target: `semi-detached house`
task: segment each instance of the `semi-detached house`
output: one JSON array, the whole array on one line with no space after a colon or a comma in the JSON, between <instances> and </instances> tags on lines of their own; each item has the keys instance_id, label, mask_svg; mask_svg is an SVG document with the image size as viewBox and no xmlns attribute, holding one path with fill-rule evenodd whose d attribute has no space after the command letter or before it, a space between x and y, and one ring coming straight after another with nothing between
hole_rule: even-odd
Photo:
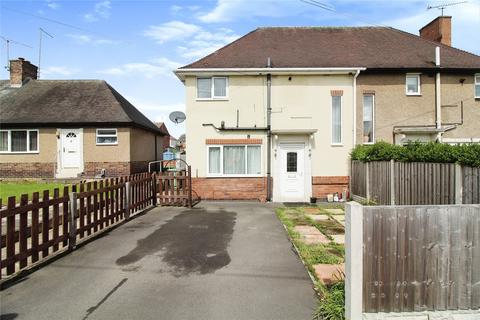
<instances>
[{"instance_id":1,"label":"semi-detached house","mask_svg":"<svg viewBox=\"0 0 480 320\"><path fill-rule=\"evenodd\" d=\"M176 74L186 87L186 131L189 141L187 148L187 162L192 166L193 188L203 199L252 199L280 201L308 201L310 197L325 198L329 194L346 190L349 182L349 153L356 144L380 141L403 143L410 140L456 142L480 142L480 57L470 53L451 47L451 18L442 16L434 20L420 31L421 36L386 27L293 27L259 28L200 60L176 70Z\"/></svg>"}]
</instances>

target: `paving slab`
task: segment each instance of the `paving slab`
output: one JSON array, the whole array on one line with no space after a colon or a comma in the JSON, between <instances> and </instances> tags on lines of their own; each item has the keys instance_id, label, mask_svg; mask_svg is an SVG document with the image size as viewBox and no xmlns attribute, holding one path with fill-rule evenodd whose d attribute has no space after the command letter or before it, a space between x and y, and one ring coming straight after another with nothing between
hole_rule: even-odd
<instances>
[{"instance_id":1,"label":"paving slab","mask_svg":"<svg viewBox=\"0 0 480 320\"><path fill-rule=\"evenodd\" d=\"M342 214L344 214L344 210L343 209L339 209L333 208L331 209L324 209L324 210L333 215Z\"/></svg>"},{"instance_id":2,"label":"paving slab","mask_svg":"<svg viewBox=\"0 0 480 320\"><path fill-rule=\"evenodd\" d=\"M305 207L307 208L303 208L303 210L305 213L312 214L317 214L321 213L321 210L319 208L313 207Z\"/></svg>"},{"instance_id":3,"label":"paving slab","mask_svg":"<svg viewBox=\"0 0 480 320\"><path fill-rule=\"evenodd\" d=\"M331 235L332 239L333 237L333 242L340 244L345 244L345 235L343 234L338 234L336 235Z\"/></svg>"},{"instance_id":4,"label":"paving slab","mask_svg":"<svg viewBox=\"0 0 480 320\"><path fill-rule=\"evenodd\" d=\"M303 242L307 244L326 244L332 242L315 227L311 226L297 226L293 229L299 233Z\"/></svg>"},{"instance_id":5,"label":"paving slab","mask_svg":"<svg viewBox=\"0 0 480 320\"><path fill-rule=\"evenodd\" d=\"M328 285L332 284L341 280L345 272L345 266L342 262L342 264L319 264L313 265L317 277L323 284Z\"/></svg>"},{"instance_id":6,"label":"paving slab","mask_svg":"<svg viewBox=\"0 0 480 320\"><path fill-rule=\"evenodd\" d=\"M318 221L331 220L331 219L328 215L320 214L318 215L308 215L306 216L315 221Z\"/></svg>"}]
</instances>

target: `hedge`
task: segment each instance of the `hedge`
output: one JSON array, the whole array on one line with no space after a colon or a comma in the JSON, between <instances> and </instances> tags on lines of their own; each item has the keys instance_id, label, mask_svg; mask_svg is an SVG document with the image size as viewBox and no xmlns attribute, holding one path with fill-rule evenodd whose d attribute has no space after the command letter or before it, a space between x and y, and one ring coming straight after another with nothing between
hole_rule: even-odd
<instances>
[{"instance_id":1,"label":"hedge","mask_svg":"<svg viewBox=\"0 0 480 320\"><path fill-rule=\"evenodd\" d=\"M380 142L370 145L358 145L351 151L351 160L358 160L363 162L378 161L388 161L393 160L401 162L425 162L448 163L457 163L468 166L476 167L480 167L480 144L473 144L453 145L438 143L425 143L413 142L403 146L390 144L385 142Z\"/></svg>"}]
</instances>

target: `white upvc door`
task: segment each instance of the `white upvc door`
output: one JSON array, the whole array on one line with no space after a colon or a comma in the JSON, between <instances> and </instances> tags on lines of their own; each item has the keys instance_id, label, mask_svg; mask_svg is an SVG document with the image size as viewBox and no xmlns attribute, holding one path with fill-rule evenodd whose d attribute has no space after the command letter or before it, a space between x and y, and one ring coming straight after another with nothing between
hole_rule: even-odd
<instances>
[{"instance_id":1,"label":"white upvc door","mask_svg":"<svg viewBox=\"0 0 480 320\"><path fill-rule=\"evenodd\" d=\"M277 168L278 173L274 176L278 177L278 192L279 200L285 202L302 202L306 201L306 180L305 159L305 143L282 143L279 145L279 149Z\"/></svg>"},{"instance_id":2,"label":"white upvc door","mask_svg":"<svg viewBox=\"0 0 480 320\"><path fill-rule=\"evenodd\" d=\"M59 156L57 177L75 177L83 171L83 129L60 129L60 137L58 147L58 154Z\"/></svg>"}]
</instances>

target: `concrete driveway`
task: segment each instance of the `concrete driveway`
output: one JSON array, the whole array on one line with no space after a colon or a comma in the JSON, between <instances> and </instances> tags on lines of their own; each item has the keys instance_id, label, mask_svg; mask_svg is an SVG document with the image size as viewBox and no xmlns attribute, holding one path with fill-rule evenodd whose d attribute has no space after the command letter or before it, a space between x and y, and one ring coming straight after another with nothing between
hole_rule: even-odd
<instances>
[{"instance_id":1,"label":"concrete driveway","mask_svg":"<svg viewBox=\"0 0 480 320\"><path fill-rule=\"evenodd\" d=\"M74 252L44 267L1 292L1 319L231 319L311 319L316 305L316 300L309 277L300 261L292 250L285 231L276 217L272 206L267 204L240 202L202 202L195 209L175 208L157 208L124 224L100 238L83 246Z\"/></svg>"}]
</instances>

